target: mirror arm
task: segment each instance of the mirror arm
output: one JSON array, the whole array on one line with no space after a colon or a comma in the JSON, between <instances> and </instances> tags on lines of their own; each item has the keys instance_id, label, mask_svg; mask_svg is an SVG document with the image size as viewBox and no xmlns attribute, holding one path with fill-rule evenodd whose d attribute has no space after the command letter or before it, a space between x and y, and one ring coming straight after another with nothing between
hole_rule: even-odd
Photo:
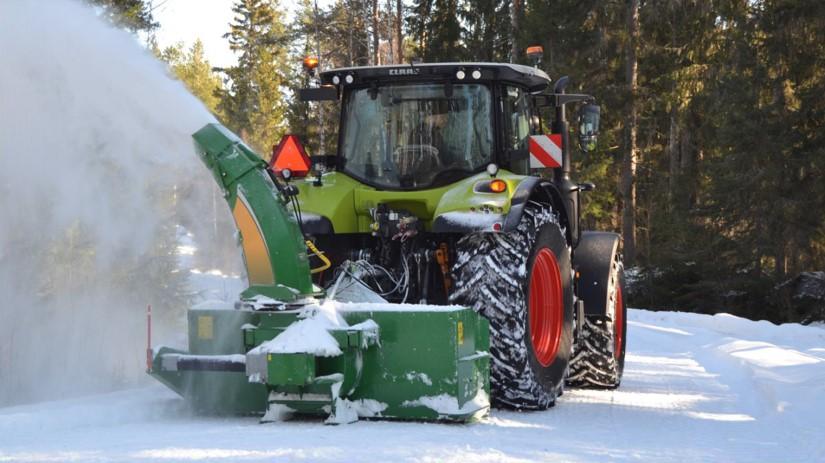
<instances>
[{"instance_id":1,"label":"mirror arm","mask_svg":"<svg viewBox=\"0 0 825 463\"><path fill-rule=\"evenodd\" d=\"M569 104L573 103L582 102L590 103L595 102L595 98L593 96L584 94L553 94L552 96L554 100L554 105L559 106L563 104Z\"/></svg>"},{"instance_id":2,"label":"mirror arm","mask_svg":"<svg viewBox=\"0 0 825 463\"><path fill-rule=\"evenodd\" d=\"M571 94L554 93L550 94L545 94L533 95L534 102L537 107L557 107L563 104L567 104L580 102L591 103L595 103L595 97L585 94Z\"/></svg>"}]
</instances>

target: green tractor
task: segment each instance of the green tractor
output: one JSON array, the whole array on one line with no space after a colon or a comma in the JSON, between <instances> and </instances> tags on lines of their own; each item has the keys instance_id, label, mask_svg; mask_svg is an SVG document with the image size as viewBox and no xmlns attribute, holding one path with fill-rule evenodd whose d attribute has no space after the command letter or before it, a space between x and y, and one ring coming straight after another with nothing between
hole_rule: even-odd
<instances>
[{"instance_id":1,"label":"green tractor","mask_svg":"<svg viewBox=\"0 0 825 463\"><path fill-rule=\"evenodd\" d=\"M332 271L316 274L315 282L322 287L333 281L336 272L356 270L359 279L391 302L421 304L456 304L472 308L490 321L493 403L524 409L543 409L553 404L565 384L616 388L621 380L625 348L626 308L622 299L623 277L618 234L582 231L579 224L580 194L593 188L593 184L577 183L571 178L571 154L565 105L579 102L579 144L586 152L594 147L600 113L591 96L565 93L566 77L554 84L543 71L523 65L479 63L441 63L336 69L320 73L320 87L303 91L304 100L341 100L341 112L336 155L312 159L273 154L273 170L284 179L309 173L309 161L315 161L315 175L295 182L303 230L332 261ZM542 113L553 114L547 136Z\"/></svg>"},{"instance_id":2,"label":"green tractor","mask_svg":"<svg viewBox=\"0 0 825 463\"><path fill-rule=\"evenodd\" d=\"M162 347L148 351L147 370L200 410L224 413L265 413L270 420L284 412L329 415L328 423L347 423L362 417L467 421L487 413L490 405L539 411L553 405L565 386L615 388L620 384L625 354L626 311L619 235L579 229L580 195L595 186L573 181L565 105L579 103L579 144L585 152L595 145L600 113L591 96L565 93L566 77L554 83L539 69L513 64L479 63L441 63L335 69L320 73L318 86L300 91L305 101L341 100L337 154L309 157L295 135L282 138L268 165L226 128L211 123L194 135L198 152L224 192L239 231L250 286L234 307L195 307L189 310L189 350ZM549 133L545 135L544 113L552 114Z\"/></svg>"}]
</instances>

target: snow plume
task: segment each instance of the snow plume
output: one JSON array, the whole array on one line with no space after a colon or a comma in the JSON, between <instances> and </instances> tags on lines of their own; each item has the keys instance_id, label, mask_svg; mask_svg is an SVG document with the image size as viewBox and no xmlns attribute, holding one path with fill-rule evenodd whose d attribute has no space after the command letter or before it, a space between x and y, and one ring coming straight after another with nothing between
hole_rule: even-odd
<instances>
[{"instance_id":1,"label":"snow plume","mask_svg":"<svg viewBox=\"0 0 825 463\"><path fill-rule=\"evenodd\" d=\"M127 386L145 379L145 306L153 303L157 330L163 335L163 323L181 323L186 301L186 272L178 271L175 253L180 223L197 236L211 237L213 210L229 215L219 195L215 210L212 179L195 156L190 134L215 119L131 34L112 28L97 18L94 10L76 0L52 0L46 5L34 1L4 0L0 3L0 232L0 404L52 399ZM168 332L183 331L180 325Z\"/></svg>"}]
</instances>

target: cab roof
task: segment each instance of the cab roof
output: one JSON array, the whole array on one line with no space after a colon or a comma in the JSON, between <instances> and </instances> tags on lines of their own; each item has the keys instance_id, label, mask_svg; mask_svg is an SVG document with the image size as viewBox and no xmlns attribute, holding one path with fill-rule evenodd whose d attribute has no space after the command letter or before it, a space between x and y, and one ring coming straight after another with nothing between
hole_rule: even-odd
<instances>
[{"instance_id":1,"label":"cab roof","mask_svg":"<svg viewBox=\"0 0 825 463\"><path fill-rule=\"evenodd\" d=\"M449 79L453 82L496 81L506 81L527 87L529 91L534 92L543 90L549 86L551 79L546 73L539 69L523 65L503 63L465 62L452 62L448 63L434 63L406 64L340 68L324 71L320 73L322 84L334 84L333 79L336 75L342 83L349 74L353 76L353 84L371 82L389 83L398 81L403 82L419 82L438 81L442 79ZM479 71L481 76L477 79L473 78L473 71ZM464 79L458 79L457 75L460 70L464 72Z\"/></svg>"}]
</instances>

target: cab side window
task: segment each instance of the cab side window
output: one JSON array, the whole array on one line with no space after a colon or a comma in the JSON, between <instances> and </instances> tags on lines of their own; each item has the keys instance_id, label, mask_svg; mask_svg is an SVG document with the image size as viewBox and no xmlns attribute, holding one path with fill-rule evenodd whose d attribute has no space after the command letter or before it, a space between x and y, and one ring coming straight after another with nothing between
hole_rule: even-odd
<instances>
[{"instance_id":1,"label":"cab side window","mask_svg":"<svg viewBox=\"0 0 825 463\"><path fill-rule=\"evenodd\" d=\"M520 88L512 86L504 86L502 90L503 96L502 101L504 133L504 149L509 152L511 158L510 169L514 172L520 174L529 174L529 158L526 154L528 147L528 140L530 133L530 124L531 120L529 94ZM517 153L521 155L512 156Z\"/></svg>"}]
</instances>

